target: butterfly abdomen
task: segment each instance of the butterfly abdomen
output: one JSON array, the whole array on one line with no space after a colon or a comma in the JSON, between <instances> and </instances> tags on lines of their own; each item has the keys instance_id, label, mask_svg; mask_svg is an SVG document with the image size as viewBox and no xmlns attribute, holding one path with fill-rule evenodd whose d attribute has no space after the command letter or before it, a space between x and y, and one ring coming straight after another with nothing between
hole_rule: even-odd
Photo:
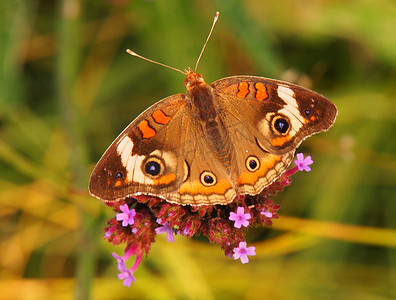
<instances>
[{"instance_id":1,"label":"butterfly abdomen","mask_svg":"<svg viewBox=\"0 0 396 300\"><path fill-rule=\"evenodd\" d=\"M204 131L208 141L208 148L214 153L216 157L221 163L228 173L230 173L231 167L231 158L230 145L229 138L223 124L219 121L214 119L206 122L205 123Z\"/></svg>"}]
</instances>

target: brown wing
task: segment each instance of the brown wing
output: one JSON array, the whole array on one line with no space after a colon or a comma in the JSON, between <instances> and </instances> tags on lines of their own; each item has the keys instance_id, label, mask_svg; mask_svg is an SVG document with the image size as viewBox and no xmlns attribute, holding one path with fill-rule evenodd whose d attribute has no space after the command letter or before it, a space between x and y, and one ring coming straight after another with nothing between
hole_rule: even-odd
<instances>
[{"instance_id":1,"label":"brown wing","mask_svg":"<svg viewBox=\"0 0 396 300\"><path fill-rule=\"evenodd\" d=\"M160 194L176 190L183 180L184 175L183 158L178 155L184 133L183 128L183 117L186 112L186 107L183 94L179 94L163 99L146 110L131 123L115 140L106 151L94 169L89 182L89 190L91 194L103 200L110 201L119 199L136 194Z\"/></svg>"},{"instance_id":2,"label":"brown wing","mask_svg":"<svg viewBox=\"0 0 396 300\"><path fill-rule=\"evenodd\" d=\"M228 126L234 149L234 169L236 188L238 194L257 194L282 174L287 168L293 158L295 150L302 141L312 134L327 130L332 126L337 114L336 106L323 96L302 87L288 83L260 77L244 76L238 76L221 79L211 85L217 93L216 99L223 112L224 121Z\"/></svg>"},{"instance_id":3,"label":"brown wing","mask_svg":"<svg viewBox=\"0 0 396 300\"><path fill-rule=\"evenodd\" d=\"M211 85L215 89L225 105L224 109L237 118L252 132L254 132L262 146L270 153L285 153L294 151L303 140L311 135L319 132L328 130L334 122L337 115L337 110L334 104L322 95L297 85L281 81L261 77L247 76L236 76L218 80ZM283 132L278 130L281 125L288 128Z\"/></svg>"}]
</instances>

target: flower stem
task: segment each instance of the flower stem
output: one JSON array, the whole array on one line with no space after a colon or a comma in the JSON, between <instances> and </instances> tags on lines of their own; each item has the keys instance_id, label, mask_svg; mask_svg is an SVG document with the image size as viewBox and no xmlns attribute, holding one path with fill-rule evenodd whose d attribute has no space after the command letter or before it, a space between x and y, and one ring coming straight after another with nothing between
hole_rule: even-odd
<instances>
[{"instance_id":1,"label":"flower stem","mask_svg":"<svg viewBox=\"0 0 396 300\"><path fill-rule=\"evenodd\" d=\"M77 0L61 0L60 5L57 33L58 45L62 45L58 50L56 75L57 83L57 91L61 112L63 119L63 127L69 143L71 151L71 156L72 180L70 190L85 191L87 183L86 172L88 163L86 147L86 143L83 135L85 126L83 114L81 108L81 103L78 103L78 98L74 92L79 72L81 49L80 39L82 30L80 25L81 11L81 1ZM79 233L79 241L77 255L76 278L76 292L75 299L91 299L90 293L92 281L94 276L96 234L93 217L88 214L81 205L79 209L81 223ZM86 198L83 192L79 193L69 193L70 197L69 201L76 203L84 203L85 199L70 199L73 198Z\"/></svg>"}]
</instances>

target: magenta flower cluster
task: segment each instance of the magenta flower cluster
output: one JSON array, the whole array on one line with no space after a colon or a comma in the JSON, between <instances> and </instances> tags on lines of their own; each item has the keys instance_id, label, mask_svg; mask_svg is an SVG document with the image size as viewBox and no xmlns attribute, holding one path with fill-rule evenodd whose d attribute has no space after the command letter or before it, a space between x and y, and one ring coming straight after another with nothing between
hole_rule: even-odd
<instances>
[{"instance_id":1,"label":"magenta flower cluster","mask_svg":"<svg viewBox=\"0 0 396 300\"><path fill-rule=\"evenodd\" d=\"M205 235L211 243L218 244L224 251L226 256L232 257L236 260L240 259L243 264L250 262L248 257L256 254L254 246L248 247L245 239L245 235L249 226L272 226L272 219L280 218L277 213L280 207L267 198L291 184L290 176L299 170L309 172L313 162L310 156L305 157L300 152L295 161L296 167L285 172L274 182L263 190L261 194L253 196L245 195L238 196L233 203L226 205L185 206L172 204L156 197L142 196L129 197L122 201L107 204L113 207L116 212L115 218L109 220L105 232L105 238L114 244L126 243L124 255L120 256L113 252L113 256L117 261L117 265L119 272L118 277L126 287L135 281L134 273L141 262L144 254L149 253L151 243L155 241L156 235L165 234L167 242L175 242L175 235L182 235L188 237L196 235ZM129 269L125 263L132 255L136 256L135 262Z\"/></svg>"}]
</instances>

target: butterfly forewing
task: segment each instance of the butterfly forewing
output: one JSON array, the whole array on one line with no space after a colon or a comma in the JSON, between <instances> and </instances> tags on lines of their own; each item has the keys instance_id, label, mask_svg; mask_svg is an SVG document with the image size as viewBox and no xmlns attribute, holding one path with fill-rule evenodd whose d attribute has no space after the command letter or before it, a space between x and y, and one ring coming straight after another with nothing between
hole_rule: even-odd
<instances>
[{"instance_id":1,"label":"butterfly forewing","mask_svg":"<svg viewBox=\"0 0 396 300\"><path fill-rule=\"evenodd\" d=\"M177 154L184 140L173 136L179 137L183 135L182 119L185 114L185 104L183 95L175 95L164 99L150 107L134 120L116 139L106 151L94 169L90 179L89 190L91 194L103 200L112 201L124 198L131 195L144 193L158 195L175 190L182 180L184 170L181 158ZM169 127L173 128L170 132Z\"/></svg>"},{"instance_id":2,"label":"butterfly forewing","mask_svg":"<svg viewBox=\"0 0 396 300\"><path fill-rule=\"evenodd\" d=\"M225 108L231 113L238 116L241 120L251 131L256 133L263 146L271 153L282 153L293 152L305 138L315 133L328 130L332 125L335 120L337 114L337 110L334 104L322 95L297 85L281 81L261 77L247 76L237 76L221 79L213 83L212 86L222 97L226 101ZM287 129L285 132L279 131L277 124L281 124L284 119Z\"/></svg>"}]
</instances>

